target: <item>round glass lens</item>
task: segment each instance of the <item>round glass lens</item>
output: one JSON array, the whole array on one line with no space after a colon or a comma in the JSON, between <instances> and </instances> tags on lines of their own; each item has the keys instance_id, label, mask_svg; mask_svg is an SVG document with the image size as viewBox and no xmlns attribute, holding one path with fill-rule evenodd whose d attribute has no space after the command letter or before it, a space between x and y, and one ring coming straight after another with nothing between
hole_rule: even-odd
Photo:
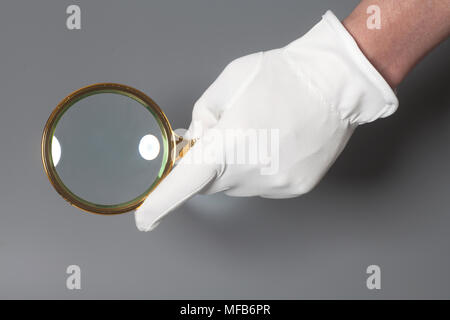
<instances>
[{"instance_id":1,"label":"round glass lens","mask_svg":"<svg viewBox=\"0 0 450 320\"><path fill-rule=\"evenodd\" d=\"M102 92L89 95L72 104L63 114L57 123L52 139L52 161L59 178L68 190L83 200L100 206L113 206L129 202L146 194L154 183L159 179L165 167L167 156L167 142L157 119L150 110L133 98L117 93Z\"/></svg>"}]
</instances>

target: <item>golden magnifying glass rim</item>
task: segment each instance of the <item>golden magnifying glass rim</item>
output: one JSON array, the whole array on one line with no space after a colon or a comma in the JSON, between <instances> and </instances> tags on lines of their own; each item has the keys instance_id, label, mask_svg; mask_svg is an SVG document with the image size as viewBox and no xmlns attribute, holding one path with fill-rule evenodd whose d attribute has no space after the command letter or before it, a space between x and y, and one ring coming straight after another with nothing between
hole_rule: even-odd
<instances>
[{"instance_id":1,"label":"golden magnifying glass rim","mask_svg":"<svg viewBox=\"0 0 450 320\"><path fill-rule=\"evenodd\" d=\"M86 212L105 215L112 215L124 213L132 211L139 207L153 190L164 178L171 170L176 159L176 137L167 118L158 105L152 99L142 92L134 88L122 84L112 83L99 83L86 86L75 91L62 100L53 111L46 123L43 133L41 143L41 154L44 170L50 182L58 193L67 201L72 205ZM59 177L53 164L51 150L53 134L59 120L68 108L81 99L96 93L118 93L129 97L139 102L151 112L157 119L165 139L168 145L168 151L166 156L165 166L159 177L150 187L146 192L134 199L128 202L116 205L100 205L84 200L73 193L66 187Z\"/></svg>"}]
</instances>

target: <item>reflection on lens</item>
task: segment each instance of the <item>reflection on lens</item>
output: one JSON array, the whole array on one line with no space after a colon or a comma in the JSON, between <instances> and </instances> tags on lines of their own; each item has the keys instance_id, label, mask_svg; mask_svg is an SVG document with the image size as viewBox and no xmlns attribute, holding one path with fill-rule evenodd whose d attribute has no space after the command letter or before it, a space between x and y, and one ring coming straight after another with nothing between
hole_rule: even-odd
<instances>
[{"instance_id":1,"label":"reflection on lens","mask_svg":"<svg viewBox=\"0 0 450 320\"><path fill-rule=\"evenodd\" d=\"M151 160L155 159L158 155L160 151L160 144L158 140L154 135L148 134L141 138L139 145L139 152L142 158L146 160Z\"/></svg>"},{"instance_id":2,"label":"reflection on lens","mask_svg":"<svg viewBox=\"0 0 450 320\"><path fill-rule=\"evenodd\" d=\"M53 136L52 141L52 157L54 166L56 167L60 160L61 156L61 146L56 136Z\"/></svg>"}]
</instances>

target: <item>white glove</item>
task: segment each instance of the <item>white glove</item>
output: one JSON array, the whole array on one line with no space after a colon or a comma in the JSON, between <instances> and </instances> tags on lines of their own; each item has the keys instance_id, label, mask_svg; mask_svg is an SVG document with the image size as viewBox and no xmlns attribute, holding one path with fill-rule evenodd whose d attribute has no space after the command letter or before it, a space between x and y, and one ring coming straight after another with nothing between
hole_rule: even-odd
<instances>
[{"instance_id":1,"label":"white glove","mask_svg":"<svg viewBox=\"0 0 450 320\"><path fill-rule=\"evenodd\" d=\"M197 193L213 193L222 191L231 196L258 196L272 198L285 198L298 196L311 190L321 179L343 149L352 133L358 125L391 115L398 106L398 100L389 85L364 56L351 36L332 12L328 11L320 22L302 37L283 48L249 55L238 59L229 64L218 78L206 91L194 106L192 123L188 132L192 136L200 139L136 211L135 216L138 230L148 231L154 228L163 216ZM232 147L218 140L237 128L248 132L265 133L269 152L262 161L249 161L237 164L232 153L241 148L248 151L253 147L242 140Z\"/></svg>"}]
</instances>

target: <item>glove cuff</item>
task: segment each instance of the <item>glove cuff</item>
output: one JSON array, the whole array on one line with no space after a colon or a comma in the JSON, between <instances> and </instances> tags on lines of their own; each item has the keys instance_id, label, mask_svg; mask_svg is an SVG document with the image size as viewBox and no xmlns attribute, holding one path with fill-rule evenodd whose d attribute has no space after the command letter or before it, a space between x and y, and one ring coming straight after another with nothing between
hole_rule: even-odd
<instances>
[{"instance_id":1,"label":"glove cuff","mask_svg":"<svg viewBox=\"0 0 450 320\"><path fill-rule=\"evenodd\" d=\"M320 22L301 38L291 43L284 48L284 54L298 74L303 78L315 89L322 99L339 113L343 119L347 119L352 123L361 124L373 121L377 119L386 117L394 113L398 106L398 100L394 92L386 81L364 55L353 38L338 19L331 11L327 11Z\"/></svg>"}]
</instances>

